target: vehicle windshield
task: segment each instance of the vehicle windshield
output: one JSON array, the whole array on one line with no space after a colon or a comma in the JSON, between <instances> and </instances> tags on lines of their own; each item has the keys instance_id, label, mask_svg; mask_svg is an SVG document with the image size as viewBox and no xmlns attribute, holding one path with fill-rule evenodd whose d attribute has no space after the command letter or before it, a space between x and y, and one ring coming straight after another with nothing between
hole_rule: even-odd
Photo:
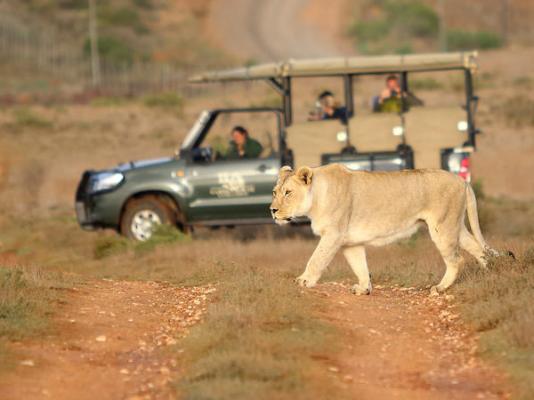
<instances>
[{"instance_id":1,"label":"vehicle windshield","mask_svg":"<svg viewBox=\"0 0 534 400\"><path fill-rule=\"evenodd\" d=\"M206 124L210 116L210 112L204 109L199 116L199 117L186 136L180 148L183 149L189 148L194 142L198 135Z\"/></svg>"}]
</instances>

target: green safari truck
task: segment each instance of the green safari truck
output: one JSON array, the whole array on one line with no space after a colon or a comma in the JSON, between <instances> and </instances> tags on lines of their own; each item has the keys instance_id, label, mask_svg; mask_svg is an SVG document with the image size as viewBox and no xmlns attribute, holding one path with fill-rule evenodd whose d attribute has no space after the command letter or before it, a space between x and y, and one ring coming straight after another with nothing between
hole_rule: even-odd
<instances>
[{"instance_id":1,"label":"green safari truck","mask_svg":"<svg viewBox=\"0 0 534 400\"><path fill-rule=\"evenodd\" d=\"M188 133L176 154L167 158L129 162L106 170L88 170L83 173L75 195L75 208L79 224L85 229L111 228L130 238L142 241L149 239L158 224L171 224L186 232L195 226L225 226L272 223L268 207L279 168L284 165L296 166L305 165L316 166L334 162L342 163L355 170L394 170L416 168L444 168L470 180L469 157L476 144L475 110L478 99L473 92L473 75L476 70L476 52L420 55L360 57L299 60L204 73L192 78L192 82L220 82L254 80L266 81L281 97L281 108L223 108L203 111ZM461 74L463 85L463 103L444 108L441 103L436 106L411 108L401 95L399 111L393 113L366 113L356 107L360 84L365 77L388 76L395 73L405 94L410 90L409 83L412 75L430 72L454 73ZM322 77L341 79L343 89L344 119L295 122L293 114L293 80ZM255 158L224 158L225 146L229 139L227 122L230 117L247 119L253 125L252 134L261 144L262 152Z\"/></svg>"}]
</instances>

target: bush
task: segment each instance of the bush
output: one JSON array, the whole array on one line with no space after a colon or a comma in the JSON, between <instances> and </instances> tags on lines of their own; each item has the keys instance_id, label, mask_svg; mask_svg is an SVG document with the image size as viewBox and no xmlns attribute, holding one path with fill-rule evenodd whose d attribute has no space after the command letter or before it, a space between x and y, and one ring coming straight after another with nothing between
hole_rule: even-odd
<instances>
[{"instance_id":1,"label":"bush","mask_svg":"<svg viewBox=\"0 0 534 400\"><path fill-rule=\"evenodd\" d=\"M390 31L390 24L385 20L375 20L373 21L363 21L355 23L349 30L350 34L354 35L358 41L365 42L373 41L377 41L382 39L388 35Z\"/></svg>"},{"instance_id":2,"label":"bush","mask_svg":"<svg viewBox=\"0 0 534 400\"><path fill-rule=\"evenodd\" d=\"M138 13L135 9L126 7L114 9L107 7L102 8L100 19L104 25L116 26L120 26L130 28L136 32L141 34L148 33L148 29L143 23Z\"/></svg>"},{"instance_id":3,"label":"bush","mask_svg":"<svg viewBox=\"0 0 534 400\"><path fill-rule=\"evenodd\" d=\"M382 17L372 20L355 22L349 30L349 34L355 37L362 52L381 52L385 50L384 46L388 47L398 54L406 54L412 52L412 48L410 43L406 43L400 46L397 45L399 39L408 40L415 38L434 38L437 36L439 24L439 17L432 8L416 0L397 1L390 0L382 2Z\"/></svg>"},{"instance_id":4,"label":"bush","mask_svg":"<svg viewBox=\"0 0 534 400\"><path fill-rule=\"evenodd\" d=\"M162 224L157 227L150 238L150 239L144 242L139 242L135 244L135 250L141 252L148 251L152 250L159 245L171 244L181 242L187 242L191 240L190 236L186 235L174 226L166 224Z\"/></svg>"},{"instance_id":5,"label":"bush","mask_svg":"<svg viewBox=\"0 0 534 400\"><path fill-rule=\"evenodd\" d=\"M420 38L433 38L437 36L439 25L439 17L432 8L418 1L389 1L385 3L385 8L387 15L388 22L392 24L395 30L407 35Z\"/></svg>"},{"instance_id":6,"label":"bush","mask_svg":"<svg viewBox=\"0 0 534 400\"><path fill-rule=\"evenodd\" d=\"M103 36L98 39L98 49L100 57L105 61L117 64L130 65L133 63L135 56L135 52L125 43L113 37ZM84 44L84 53L86 56L90 56L91 48L89 37L87 38Z\"/></svg>"},{"instance_id":7,"label":"bush","mask_svg":"<svg viewBox=\"0 0 534 400\"><path fill-rule=\"evenodd\" d=\"M498 48L502 46L501 38L495 33L485 31L475 32L471 32L459 30L452 30L447 33L447 45L450 50L462 50L483 49L481 50Z\"/></svg>"},{"instance_id":8,"label":"bush","mask_svg":"<svg viewBox=\"0 0 534 400\"><path fill-rule=\"evenodd\" d=\"M122 253L128 250L128 241L126 238L116 235L112 236L106 236L98 238L95 244L93 254L95 259L102 259L109 256L117 254Z\"/></svg>"}]
</instances>

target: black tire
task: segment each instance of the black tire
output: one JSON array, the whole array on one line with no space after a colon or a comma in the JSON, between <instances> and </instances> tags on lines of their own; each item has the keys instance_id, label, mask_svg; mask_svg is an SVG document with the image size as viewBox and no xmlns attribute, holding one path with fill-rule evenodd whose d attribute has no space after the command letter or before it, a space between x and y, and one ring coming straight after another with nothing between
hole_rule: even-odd
<instances>
[{"instance_id":1,"label":"black tire","mask_svg":"<svg viewBox=\"0 0 534 400\"><path fill-rule=\"evenodd\" d=\"M148 240L151 235L151 231L155 225L162 224L168 224L176 226L176 216L172 209L164 200L157 196L152 195L149 195L130 200L125 207L121 220L120 227L120 233L129 238L140 241Z\"/></svg>"}]
</instances>

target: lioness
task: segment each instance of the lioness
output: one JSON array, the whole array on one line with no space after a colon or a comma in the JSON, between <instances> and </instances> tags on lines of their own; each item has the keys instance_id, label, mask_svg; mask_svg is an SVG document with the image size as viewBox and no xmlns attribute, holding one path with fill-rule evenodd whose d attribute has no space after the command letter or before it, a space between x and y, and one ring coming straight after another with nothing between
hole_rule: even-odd
<instances>
[{"instance_id":1,"label":"lioness","mask_svg":"<svg viewBox=\"0 0 534 400\"><path fill-rule=\"evenodd\" d=\"M339 163L315 168L301 167L295 173L290 166L281 167L273 193L273 198L270 208L273 217L278 224L284 224L299 216L309 216L313 232L320 237L319 243L308 262L303 274L296 279L300 285L308 287L314 286L339 249L343 249L343 253L359 281L352 288L352 292L358 294L370 294L372 290L364 246L369 245L378 246L387 244L414 234L422 223L426 223L431 237L446 263L446 271L440 283L432 288L432 293L443 292L455 281L462 258L459 253L459 245L474 256L481 265L486 266L485 254L498 254L487 245L480 230L475 195L470 185L457 176L443 170L410 170L394 172L376 172L352 171ZM468 231L464 223L466 210L473 235Z\"/></svg>"}]
</instances>

